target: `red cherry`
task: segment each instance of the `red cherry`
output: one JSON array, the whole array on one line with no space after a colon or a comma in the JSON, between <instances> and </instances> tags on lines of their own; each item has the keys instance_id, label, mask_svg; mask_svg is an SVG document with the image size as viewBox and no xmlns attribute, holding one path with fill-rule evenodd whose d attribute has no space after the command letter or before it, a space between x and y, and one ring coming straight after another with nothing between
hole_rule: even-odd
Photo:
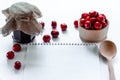
<instances>
[{"instance_id":1,"label":"red cherry","mask_svg":"<svg viewBox=\"0 0 120 80\"><path fill-rule=\"evenodd\" d=\"M45 24L42 20L40 23L42 26L42 30L44 28Z\"/></svg>"},{"instance_id":2,"label":"red cherry","mask_svg":"<svg viewBox=\"0 0 120 80\"><path fill-rule=\"evenodd\" d=\"M51 24L52 28L55 29L56 29L57 25L57 22L56 21L52 21Z\"/></svg>"},{"instance_id":3,"label":"red cherry","mask_svg":"<svg viewBox=\"0 0 120 80\"><path fill-rule=\"evenodd\" d=\"M88 20L90 20L90 16L87 16L86 18L86 22Z\"/></svg>"},{"instance_id":4,"label":"red cherry","mask_svg":"<svg viewBox=\"0 0 120 80\"><path fill-rule=\"evenodd\" d=\"M13 59L14 57L14 52L13 51L9 51L8 53L7 51L7 58L9 59Z\"/></svg>"},{"instance_id":5,"label":"red cherry","mask_svg":"<svg viewBox=\"0 0 120 80\"><path fill-rule=\"evenodd\" d=\"M85 29L90 29L91 27L91 22L89 21L85 21L84 25Z\"/></svg>"},{"instance_id":6,"label":"red cherry","mask_svg":"<svg viewBox=\"0 0 120 80\"><path fill-rule=\"evenodd\" d=\"M87 13L82 13L81 18L85 18L85 19L90 15Z\"/></svg>"},{"instance_id":7,"label":"red cherry","mask_svg":"<svg viewBox=\"0 0 120 80\"><path fill-rule=\"evenodd\" d=\"M61 30L64 31L66 31L67 27L67 24L63 23L59 26L61 26Z\"/></svg>"},{"instance_id":8,"label":"red cherry","mask_svg":"<svg viewBox=\"0 0 120 80\"><path fill-rule=\"evenodd\" d=\"M46 42L50 42L51 37L49 36L51 35L47 35L47 34L43 36L43 41Z\"/></svg>"},{"instance_id":9,"label":"red cherry","mask_svg":"<svg viewBox=\"0 0 120 80\"><path fill-rule=\"evenodd\" d=\"M14 65L14 67L17 71L18 70L21 68L21 62L20 61L16 61Z\"/></svg>"},{"instance_id":10,"label":"red cherry","mask_svg":"<svg viewBox=\"0 0 120 80\"><path fill-rule=\"evenodd\" d=\"M107 22L102 22L102 26L103 28L107 26L108 25Z\"/></svg>"},{"instance_id":11,"label":"red cherry","mask_svg":"<svg viewBox=\"0 0 120 80\"><path fill-rule=\"evenodd\" d=\"M105 21L105 17L102 15L98 15L97 20L100 22L104 22Z\"/></svg>"},{"instance_id":12,"label":"red cherry","mask_svg":"<svg viewBox=\"0 0 120 80\"><path fill-rule=\"evenodd\" d=\"M97 31L98 30L102 29L102 24L101 23L97 21L96 23L95 21L94 27Z\"/></svg>"},{"instance_id":13,"label":"red cherry","mask_svg":"<svg viewBox=\"0 0 120 80\"><path fill-rule=\"evenodd\" d=\"M96 18L95 17L91 17L93 18L90 18L91 24L94 24L96 22Z\"/></svg>"},{"instance_id":14,"label":"red cherry","mask_svg":"<svg viewBox=\"0 0 120 80\"><path fill-rule=\"evenodd\" d=\"M103 14L98 14L101 15L106 19L106 16Z\"/></svg>"},{"instance_id":15,"label":"red cherry","mask_svg":"<svg viewBox=\"0 0 120 80\"><path fill-rule=\"evenodd\" d=\"M75 20L74 23L75 28L78 28L78 20Z\"/></svg>"},{"instance_id":16,"label":"red cherry","mask_svg":"<svg viewBox=\"0 0 120 80\"><path fill-rule=\"evenodd\" d=\"M96 11L90 11L89 13L90 17L97 17L98 16L98 12Z\"/></svg>"},{"instance_id":17,"label":"red cherry","mask_svg":"<svg viewBox=\"0 0 120 80\"><path fill-rule=\"evenodd\" d=\"M82 26L83 27L86 20L83 18L81 18L80 21L80 26Z\"/></svg>"},{"instance_id":18,"label":"red cherry","mask_svg":"<svg viewBox=\"0 0 120 80\"><path fill-rule=\"evenodd\" d=\"M51 34L53 38L57 38L59 34L60 33L56 30L52 30L51 33Z\"/></svg>"},{"instance_id":19,"label":"red cherry","mask_svg":"<svg viewBox=\"0 0 120 80\"><path fill-rule=\"evenodd\" d=\"M21 51L21 47L20 44L15 44L13 45L13 49L16 53L17 52Z\"/></svg>"}]
</instances>

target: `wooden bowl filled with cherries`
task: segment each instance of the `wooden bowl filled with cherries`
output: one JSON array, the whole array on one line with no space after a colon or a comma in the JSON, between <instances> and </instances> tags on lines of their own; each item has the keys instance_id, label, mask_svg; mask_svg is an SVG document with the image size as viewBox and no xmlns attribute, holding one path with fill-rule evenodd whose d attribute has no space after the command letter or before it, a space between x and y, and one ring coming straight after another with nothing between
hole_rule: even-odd
<instances>
[{"instance_id":1,"label":"wooden bowl filled with cherries","mask_svg":"<svg viewBox=\"0 0 120 80\"><path fill-rule=\"evenodd\" d=\"M103 14L101 14L96 11L91 11L87 13L83 13L81 14L81 18L79 20L79 35L82 41L87 42L99 42L105 40L107 36L108 29L109 23L105 15Z\"/></svg>"}]
</instances>

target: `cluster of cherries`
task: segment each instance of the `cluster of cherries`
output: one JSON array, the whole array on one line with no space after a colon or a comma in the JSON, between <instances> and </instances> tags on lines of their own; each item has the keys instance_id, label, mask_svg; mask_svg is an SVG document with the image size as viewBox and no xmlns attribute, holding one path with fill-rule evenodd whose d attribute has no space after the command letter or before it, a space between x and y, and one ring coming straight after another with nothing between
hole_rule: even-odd
<instances>
[{"instance_id":1,"label":"cluster of cherries","mask_svg":"<svg viewBox=\"0 0 120 80\"><path fill-rule=\"evenodd\" d=\"M98 30L102 29L108 25L108 22L105 15L104 14L100 14L96 11L91 11L88 13L82 13L80 20L80 26L88 30Z\"/></svg>"},{"instance_id":2,"label":"cluster of cherries","mask_svg":"<svg viewBox=\"0 0 120 80\"><path fill-rule=\"evenodd\" d=\"M51 38L52 35L52 38L58 38L59 34L59 32L60 31L56 30L57 26L57 22L56 21L52 21L51 24L52 27L51 36L48 34L44 35L43 37L43 41L47 43L48 42L50 42ZM61 22L60 27L62 31L66 31L67 29L67 24L66 23L62 23ZM74 25L77 29L78 27L78 20L75 20L74 23ZM40 23L42 26L43 29L45 25L45 24L42 20Z\"/></svg>"},{"instance_id":3,"label":"cluster of cherries","mask_svg":"<svg viewBox=\"0 0 120 80\"><path fill-rule=\"evenodd\" d=\"M21 51L21 47L20 44L14 44L12 48L13 50L12 51L8 51L6 56L8 60L9 59L10 60L14 59L15 55L15 52L17 52ZM22 64L21 63L20 61L15 61L14 66L15 69L18 70L20 69Z\"/></svg>"}]
</instances>

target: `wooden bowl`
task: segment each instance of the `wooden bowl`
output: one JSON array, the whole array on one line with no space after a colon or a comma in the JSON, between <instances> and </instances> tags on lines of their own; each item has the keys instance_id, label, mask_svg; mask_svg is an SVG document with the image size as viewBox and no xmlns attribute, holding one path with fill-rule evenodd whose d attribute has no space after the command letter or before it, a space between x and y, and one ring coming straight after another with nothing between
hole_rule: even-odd
<instances>
[{"instance_id":1,"label":"wooden bowl","mask_svg":"<svg viewBox=\"0 0 120 80\"><path fill-rule=\"evenodd\" d=\"M109 24L104 28L100 30L88 30L80 26L80 23L79 23L79 35L81 39L83 42L100 42L104 40L107 38L107 32L108 32ZM80 21L79 21L80 22Z\"/></svg>"}]
</instances>

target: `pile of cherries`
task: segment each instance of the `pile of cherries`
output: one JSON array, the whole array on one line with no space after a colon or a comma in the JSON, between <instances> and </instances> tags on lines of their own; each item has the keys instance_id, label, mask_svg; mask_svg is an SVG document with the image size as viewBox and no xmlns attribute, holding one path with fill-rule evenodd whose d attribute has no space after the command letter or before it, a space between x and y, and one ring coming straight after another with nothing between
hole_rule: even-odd
<instances>
[{"instance_id":1,"label":"pile of cherries","mask_svg":"<svg viewBox=\"0 0 120 80\"><path fill-rule=\"evenodd\" d=\"M88 13L82 13L80 20L80 26L88 30L100 30L104 28L108 25L108 22L105 15L104 14L100 14L96 11L91 11Z\"/></svg>"},{"instance_id":2,"label":"pile of cherries","mask_svg":"<svg viewBox=\"0 0 120 80\"><path fill-rule=\"evenodd\" d=\"M14 59L15 55L15 52L17 52L21 51L21 47L20 44L14 44L12 48L12 51L8 51L6 56L8 60L10 60ZM20 69L22 64L21 63L20 61L15 61L14 66L15 69L18 70Z\"/></svg>"}]
</instances>

